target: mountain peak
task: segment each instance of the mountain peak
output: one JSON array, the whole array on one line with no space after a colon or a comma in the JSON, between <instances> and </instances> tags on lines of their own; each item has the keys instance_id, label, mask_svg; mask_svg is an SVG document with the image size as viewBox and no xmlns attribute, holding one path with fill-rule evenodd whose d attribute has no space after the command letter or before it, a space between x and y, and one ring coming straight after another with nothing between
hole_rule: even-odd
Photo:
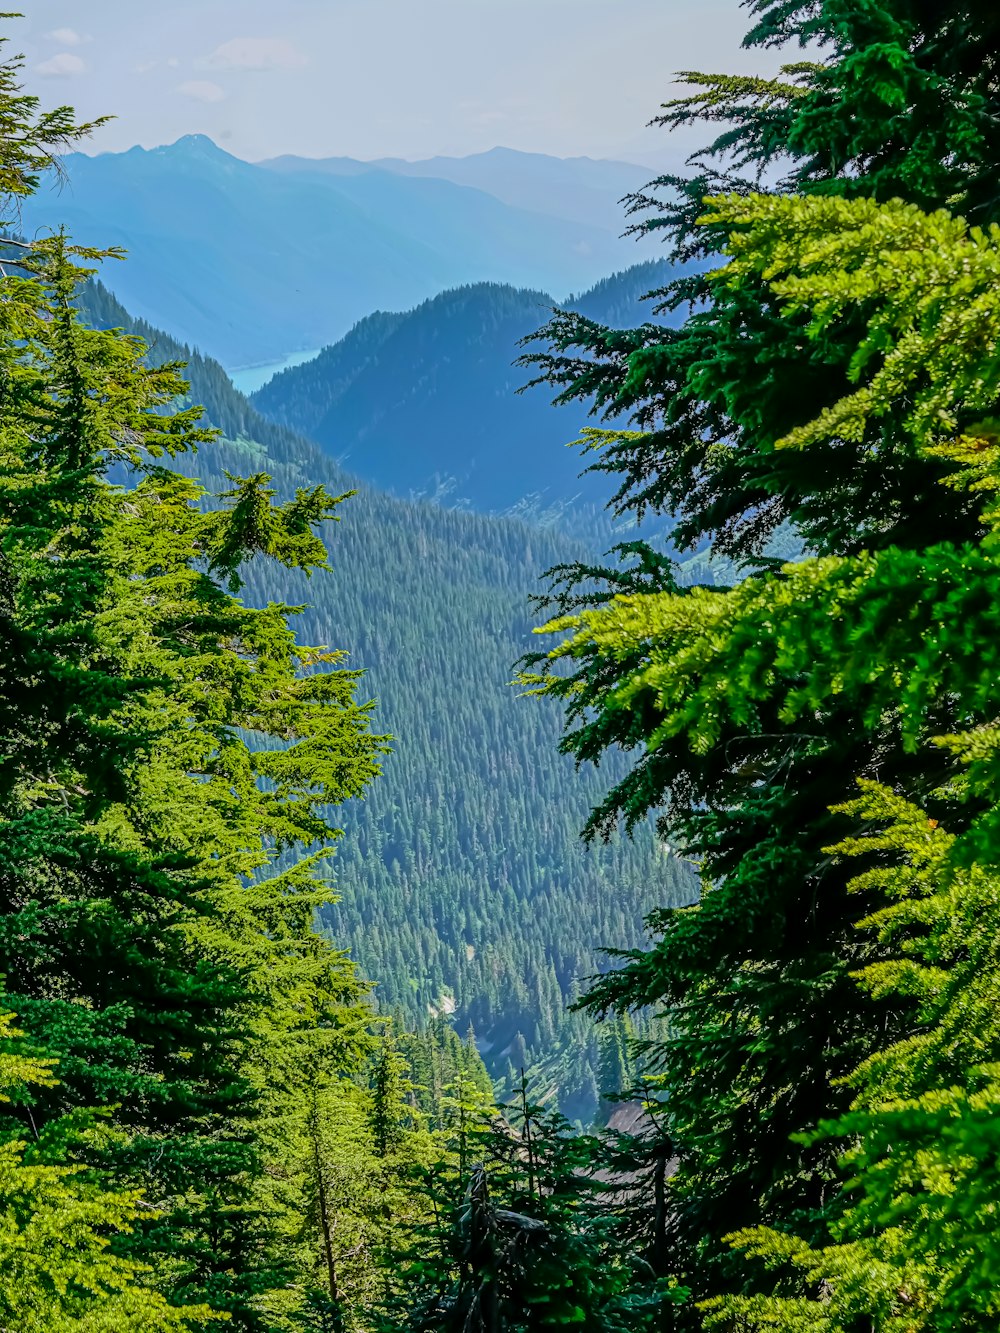
<instances>
[{"instance_id":1,"label":"mountain peak","mask_svg":"<svg viewBox=\"0 0 1000 1333\"><path fill-rule=\"evenodd\" d=\"M226 160L238 160L212 140L209 136L199 133L193 133L181 137L172 144L164 146L164 150L207 159Z\"/></svg>"}]
</instances>

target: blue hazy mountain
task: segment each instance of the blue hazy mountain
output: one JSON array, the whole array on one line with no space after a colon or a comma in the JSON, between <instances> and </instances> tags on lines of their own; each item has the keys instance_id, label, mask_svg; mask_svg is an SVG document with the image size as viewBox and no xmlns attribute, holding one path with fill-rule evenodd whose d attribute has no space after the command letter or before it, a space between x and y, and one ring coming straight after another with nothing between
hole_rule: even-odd
<instances>
[{"instance_id":1,"label":"blue hazy mountain","mask_svg":"<svg viewBox=\"0 0 1000 1333\"><path fill-rule=\"evenodd\" d=\"M635 245L616 236L619 226L603 226L516 207L479 188L442 179L374 169L347 176L312 170L281 172L234 158L203 136L189 136L167 147L88 156L74 153L63 159L68 183L42 192L26 206L23 223L28 233L64 224L81 244L125 246L130 256L128 265L105 264L102 279L134 313L214 355L230 367L278 360L288 353L331 343L374 308L407 309L449 287L483 280L557 291L583 287L632 258Z\"/></svg>"},{"instance_id":2,"label":"blue hazy mountain","mask_svg":"<svg viewBox=\"0 0 1000 1333\"><path fill-rule=\"evenodd\" d=\"M397 158L383 158L368 162L346 157L310 159L286 155L259 164L281 173L319 172L337 176L358 176L376 169L402 176L436 178L484 191L514 207L579 222L584 220L620 233L625 227L621 198L642 189L654 174L650 168L624 162L579 157L566 159L498 147L486 152L460 157L438 156L413 162Z\"/></svg>"},{"instance_id":3,"label":"blue hazy mountain","mask_svg":"<svg viewBox=\"0 0 1000 1333\"><path fill-rule=\"evenodd\" d=\"M405 313L376 313L359 322L346 336L311 361L276 375L252 397L255 407L269 419L305 434L357 476L397 495L436 497L449 505L493 513L595 503L607 496L606 480L578 476L582 465L578 451L561 447L576 438L581 421L580 407L553 408L551 390L543 386L516 393L531 375L512 364L519 353L518 340L543 325L557 302L543 291L480 283L445 292ZM666 282L673 271L666 261L650 261L609 277L588 292L560 303L614 327L626 327L652 320L651 306L640 298Z\"/></svg>"}]
</instances>

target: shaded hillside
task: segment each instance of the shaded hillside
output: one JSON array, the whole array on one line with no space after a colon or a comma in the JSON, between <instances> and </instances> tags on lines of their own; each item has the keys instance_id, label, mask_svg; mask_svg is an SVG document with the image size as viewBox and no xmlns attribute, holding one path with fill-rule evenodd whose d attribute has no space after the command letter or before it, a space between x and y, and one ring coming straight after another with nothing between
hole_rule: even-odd
<instances>
[{"instance_id":1,"label":"shaded hillside","mask_svg":"<svg viewBox=\"0 0 1000 1333\"><path fill-rule=\"evenodd\" d=\"M197 134L162 148L63 158L69 184L40 192L24 210L27 231L65 224L79 243L125 246L131 262L105 267L104 280L131 310L219 357L229 367L280 360L286 354L331 343L374 308L404 309L448 287L484 279L563 290L587 284L622 263L633 250L616 235L619 229L517 209L484 191L444 180L412 178L378 170L341 178L319 172L282 174L235 158Z\"/></svg>"},{"instance_id":2,"label":"shaded hillside","mask_svg":"<svg viewBox=\"0 0 1000 1333\"><path fill-rule=\"evenodd\" d=\"M281 372L253 395L253 404L268 418L304 432L364 480L397 494L439 496L450 505L503 513L532 496L538 506L600 500L607 487L581 473L580 453L563 447L575 438L582 423L579 408L554 409L547 387L516 393L530 375L512 364L519 353L518 341L545 322L555 302L543 292L482 283L446 292L402 315L378 313L360 322L346 337L308 363ZM607 279L583 295L565 302L606 324L625 328L653 317L640 298L669 279L670 264L660 261L641 264Z\"/></svg>"},{"instance_id":3,"label":"shaded hillside","mask_svg":"<svg viewBox=\"0 0 1000 1333\"><path fill-rule=\"evenodd\" d=\"M380 1000L416 1023L452 1008L459 1032L473 1022L492 1073L501 1076L522 1062L541 1069L571 1115L589 1119L596 1097L597 1041L585 1018L564 1012L584 978L602 965L599 946L626 948L640 943L642 917L652 906L691 897L694 882L688 868L657 846L649 828L610 847L584 848L577 833L607 780L559 755L560 713L547 702L519 698L510 685L513 663L529 644L531 623L526 601L544 567L582 554L583 547L520 522L399 500L367 487L342 507L343 520L331 531L333 572L308 581L271 568L250 571L249 597L311 603L301 623L304 638L347 648L353 664L369 669L365 687L378 699L377 726L397 737L395 751L367 799L348 808L335 872L343 900L325 922L378 982ZM319 480L340 491L351 483L338 466L298 434L262 419L232 387L221 366L194 354L189 367L193 395L228 436L187 465L213 487L225 488L224 471L272 471L280 490ZM129 325L127 315L100 289L93 290L90 309L95 323ZM189 354L170 339L138 325L161 359Z\"/></svg>"}]
</instances>

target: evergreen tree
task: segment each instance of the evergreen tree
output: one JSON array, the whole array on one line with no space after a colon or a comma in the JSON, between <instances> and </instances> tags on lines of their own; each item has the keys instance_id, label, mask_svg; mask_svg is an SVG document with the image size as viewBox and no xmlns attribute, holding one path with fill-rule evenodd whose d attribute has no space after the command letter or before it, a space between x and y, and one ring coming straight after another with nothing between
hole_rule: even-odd
<instances>
[{"instance_id":1,"label":"evergreen tree","mask_svg":"<svg viewBox=\"0 0 1000 1333\"><path fill-rule=\"evenodd\" d=\"M403 1299L387 1312L386 1328L481 1333L524 1333L572 1324L584 1330L635 1331L655 1328L660 1304L679 1295L670 1283L656 1284L647 1272L638 1277L615 1243L613 1222L594 1174L603 1157L596 1139L571 1133L562 1116L532 1103L522 1080L519 1101L498 1118L471 1126L454 1170L437 1170L431 1183L432 1215L416 1230L407 1265Z\"/></svg>"},{"instance_id":2,"label":"evergreen tree","mask_svg":"<svg viewBox=\"0 0 1000 1333\"><path fill-rule=\"evenodd\" d=\"M661 180L662 193L633 201L657 214L640 224L672 239L678 255L711 270L733 254L735 265L682 279L660 295L664 308L688 314L680 328L613 332L575 315L558 315L544 333L549 349L527 357L568 401L595 396L609 416L630 412L636 430L591 430L585 440L618 488L612 504L618 514L676 513L679 547L707 543L765 581L757 615L745 617L740 595L681 589L666 558L636 542L595 594L592 567L560 570L556 593L571 638L542 672L543 688L567 700L571 725L564 747L585 760L619 747L641 755L593 816L589 833L610 835L620 815L633 828L658 809L664 834L700 861L706 888L698 908L653 914L659 942L595 988L594 1008L665 1003L673 1029L658 1051L681 1166L671 1188L671 1262L701 1297L760 1291L761 1268L726 1245L729 1232L761 1225L797 1236L807 1249L824 1240L841 1143L810 1131L847 1110L853 1095L845 1081L878 1044L905 1036L915 1019L911 996L861 993L851 975L886 958L887 942L853 929L874 901L827 849L852 831L846 808L859 775L927 793L947 779L951 761L941 748L908 745L894 698L877 707L838 686L854 649L848 638L811 645L829 669L829 689L808 692L811 709L799 709L803 656L771 651L781 635L770 612L787 598L809 604L816 565L796 584L767 545L783 524L821 558L924 548L929 541L977 542L985 531L974 494L942 483L956 464L924 446L930 417L912 418L901 396L863 414L896 315L866 329L864 306L826 297L835 254L851 274L867 259L884 264L883 284L898 284L912 258L906 218L815 214L807 251L791 247L781 196L913 199L923 208L943 204L985 223L995 214L998 142L993 66L998 20L987 6L755 2L751 43L815 42L823 62L788 66L776 81L686 75L700 90L665 109L664 123L723 122L723 132L686 178ZM799 301L800 261L813 264L828 286ZM739 203L781 170L778 194L743 214ZM765 659L773 688L751 704L746 686ZM703 674L713 637L730 674ZM893 371L914 370L915 348L901 346ZM956 273L936 293L965 291ZM733 195L706 212L705 195ZM950 707L940 698L942 730Z\"/></svg>"},{"instance_id":3,"label":"evergreen tree","mask_svg":"<svg viewBox=\"0 0 1000 1333\"><path fill-rule=\"evenodd\" d=\"M126 1327L140 1333L185 1333L212 1316L206 1308L175 1309L147 1285L148 1269L115 1254L108 1236L128 1232L146 1207L139 1190L111 1191L80 1165L68 1165L73 1153L106 1132L95 1115L75 1113L48 1123L30 1140L7 1140L0 1148L0 1318L6 1327L28 1333L61 1333L70 1327L84 1333L114 1333ZM30 1105L30 1090L57 1086L53 1062L32 1057L10 1014L0 1014L0 1102Z\"/></svg>"},{"instance_id":4,"label":"evergreen tree","mask_svg":"<svg viewBox=\"0 0 1000 1333\"><path fill-rule=\"evenodd\" d=\"M918 455L950 469L944 484L980 503L984 536L974 544L935 540L919 550L887 550L812 562L786 572L777 603L771 581L751 580L729 600L739 608L696 692L754 636L765 655L741 680L741 710L777 695L787 724L836 696L851 701L871 731L893 716L906 752L935 751L948 757L947 781L929 791L910 775L896 781L924 807L871 780L839 813L858 821L859 833L828 850L850 864L862 856L867 866L850 885L857 896L872 895L876 909L860 928L884 947L858 974L874 1017L894 1007L910 1016L905 1029L876 1028L866 1057L847 1081L855 1100L846 1116L820 1124L812 1140L846 1143L849 1178L827 1208L825 1245L773 1228L741 1232L735 1243L758 1259L802 1272L798 1293L715 1298L709 1305L724 1325L736 1317L747 1327L827 1328L849 1333L863 1317L879 1330L989 1327L996 1317L991 1220L997 1196L989 1126L997 1103L996 951L997 696L990 662L1000 480L997 439L1000 227L984 232L941 211L927 216L912 206L755 198L718 201L734 228L730 281L764 274L778 296L811 316L811 336L853 317L862 330L856 365L866 367L863 384L788 440L806 450L834 436L857 440L870 420L893 417L911 433ZM770 643L759 634L760 622L772 614ZM767 668L778 650L782 672Z\"/></svg>"},{"instance_id":5,"label":"evergreen tree","mask_svg":"<svg viewBox=\"0 0 1000 1333\"><path fill-rule=\"evenodd\" d=\"M616 1015L603 1024L600 1039L599 1088L602 1097L613 1099L629 1094L633 1085L633 1067L629 1046L631 1023L627 1014L620 1016Z\"/></svg>"},{"instance_id":6,"label":"evergreen tree","mask_svg":"<svg viewBox=\"0 0 1000 1333\"><path fill-rule=\"evenodd\" d=\"M374 1063L371 1078L371 1127L375 1152L382 1160L397 1153L404 1139L406 1122L409 1118L405 1098L411 1087L405 1076L406 1065L396 1046L391 1027L385 1034Z\"/></svg>"},{"instance_id":7,"label":"evergreen tree","mask_svg":"<svg viewBox=\"0 0 1000 1333\"><path fill-rule=\"evenodd\" d=\"M108 1107L108 1134L82 1139L72 1150L124 1202L140 1182L147 1207L134 1217L121 1202L115 1248L124 1263L146 1263L156 1286L178 1303L226 1311L240 1328L266 1328L268 1292L285 1283L286 1257L275 1252L254 1197L266 1154L260 1102L281 1052L318 1045L345 1070L361 1066L370 1016L352 972L312 925L330 890L313 876L316 859L292 865L293 853L329 839L328 810L368 784L385 743L369 734L368 709L353 700L357 674L340 670L338 655L296 644L283 603L252 610L237 599L242 564L258 554L302 570L325 566L325 550L315 531L338 503L318 486L278 505L264 475L233 477L218 503L160 460L214 439L194 408L175 409L186 388L174 364L151 368L139 339L86 329L75 315L80 262L95 256L56 238L18 250L18 275L6 274L0 318L0 565L2 572L0 715L5 750L0 772L0 940L7 991L34 1052L58 1060L59 1080L38 1085L0 1117L0 1138L15 1144L90 1106ZM24 139L7 151L10 194L30 191L33 169L75 134L68 111L37 117L35 101L14 96L17 64L5 68L7 131Z\"/></svg>"}]
</instances>

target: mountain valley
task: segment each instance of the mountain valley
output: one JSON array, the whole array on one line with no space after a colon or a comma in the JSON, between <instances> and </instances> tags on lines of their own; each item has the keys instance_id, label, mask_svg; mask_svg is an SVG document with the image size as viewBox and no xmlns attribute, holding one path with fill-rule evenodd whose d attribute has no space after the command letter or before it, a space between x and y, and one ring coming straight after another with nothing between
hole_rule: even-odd
<instances>
[{"instance_id":1,"label":"mountain valley","mask_svg":"<svg viewBox=\"0 0 1000 1333\"><path fill-rule=\"evenodd\" d=\"M697 888L691 868L659 845L650 826L608 845L583 845L578 832L617 768L579 769L558 753L562 714L550 701L520 697L511 684L515 662L532 644L529 598L543 587L544 569L590 555L588 545L519 519L463 512L424 500L404 500L364 485L345 504L331 537L333 572L307 579L269 566L248 568L247 596L256 604L279 601L306 606L296 631L307 641L347 649L351 666L365 669L363 695L377 700L375 726L396 738L382 776L365 796L337 813L344 832L332 871L342 901L324 914L324 924L375 982L379 1005L413 1028L449 1012L459 1033L472 1024L489 1070L508 1091L522 1065L573 1119L587 1124L597 1106L598 1033L589 1017L566 1011L589 976L607 966L604 948L632 949L644 940L643 917L656 906L690 900ZM281 494L321 482L338 494L356 485L354 478L304 436L265 419L234 389L222 367L129 315L105 289L91 285L84 307L93 325L134 330L150 343L155 360L187 359L192 396L224 437L176 464L217 492L229 488L225 473L269 472Z\"/></svg>"}]
</instances>

